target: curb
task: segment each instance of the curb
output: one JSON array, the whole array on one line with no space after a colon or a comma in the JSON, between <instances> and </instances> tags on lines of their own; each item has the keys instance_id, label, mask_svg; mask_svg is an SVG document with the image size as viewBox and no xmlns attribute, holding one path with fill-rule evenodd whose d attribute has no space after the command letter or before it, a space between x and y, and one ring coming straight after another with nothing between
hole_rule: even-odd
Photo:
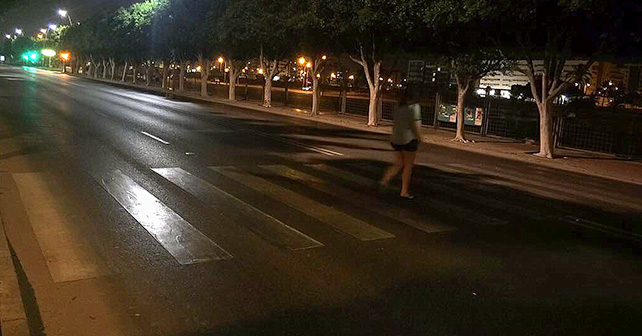
<instances>
[{"instance_id":1,"label":"curb","mask_svg":"<svg viewBox=\"0 0 642 336\"><path fill-rule=\"evenodd\" d=\"M367 132L382 134L391 134L391 130L385 129L391 126L375 127L368 127L360 124L356 125L354 121L345 118L341 121L330 120L322 115L313 117L296 112L299 111L305 111L297 108L291 108L292 112L284 112L263 107L264 106L235 102L231 102L225 99L209 97L206 98L195 95L187 94L175 91L169 91L156 87L150 87L143 85L127 83L99 78L94 78L68 74L71 76L81 79L104 83L110 85L129 88L160 95L178 97L192 101L212 103L248 110L307 120ZM478 148L474 147L474 144L463 145L458 143L454 143L447 139L436 139L426 134L422 138L422 142L478 154L487 155L505 159L518 161L531 164L562 170L573 173L579 173L590 176L608 179L638 185L642 185L641 181L633 180L616 176L589 171L578 171L578 167L560 164L556 161L546 161L550 159L537 159L533 155L517 153L507 153L490 149Z\"/></svg>"},{"instance_id":2,"label":"curb","mask_svg":"<svg viewBox=\"0 0 642 336\"><path fill-rule=\"evenodd\" d=\"M12 259L12 255L4 229L4 225L0 217L0 335L11 336L26 336L30 335L27 319L15 269Z\"/></svg>"}]
</instances>

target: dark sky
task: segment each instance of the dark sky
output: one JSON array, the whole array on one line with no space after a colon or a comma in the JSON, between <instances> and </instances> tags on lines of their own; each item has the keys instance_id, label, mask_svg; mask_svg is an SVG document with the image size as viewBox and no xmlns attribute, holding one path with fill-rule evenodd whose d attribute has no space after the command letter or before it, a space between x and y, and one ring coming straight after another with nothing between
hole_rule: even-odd
<instances>
[{"instance_id":1,"label":"dark sky","mask_svg":"<svg viewBox=\"0 0 642 336\"><path fill-rule=\"evenodd\" d=\"M7 12L4 8L0 8L0 33L4 34L13 32L16 27L22 28L25 35L33 35L39 28L43 28L49 23L59 24L65 22L62 18L57 15L57 8L64 8L68 10L73 21L84 20L88 17L98 12L116 8L136 2L140 2L143 0L16 0L17 6Z\"/></svg>"}]
</instances>

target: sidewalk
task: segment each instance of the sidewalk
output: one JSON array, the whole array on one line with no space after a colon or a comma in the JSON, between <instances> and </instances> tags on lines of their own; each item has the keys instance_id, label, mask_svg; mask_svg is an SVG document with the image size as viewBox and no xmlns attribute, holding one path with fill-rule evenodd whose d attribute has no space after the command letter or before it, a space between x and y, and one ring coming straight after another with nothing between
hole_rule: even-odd
<instances>
[{"instance_id":1,"label":"sidewalk","mask_svg":"<svg viewBox=\"0 0 642 336\"><path fill-rule=\"evenodd\" d=\"M619 158L614 155L570 149L556 149L556 154L559 158L552 160L531 155L539 150L538 144L528 143L513 139L468 135L467 138L473 141L466 144L449 141L454 137L453 131L443 130L436 130L430 127L424 127L422 131L422 142L508 159L594 176L642 185L642 162L633 161ZM210 97L201 97L195 93L185 92L168 91L158 87L141 85L87 77L79 76L78 77L119 86L138 89L143 91L165 95L185 98L194 101L210 102L250 110L292 117L365 131L383 134L391 134L391 123L383 122L377 127L367 127L365 117L350 115L339 115L335 113L322 113L317 117L310 117L308 111L296 108L286 107L274 107L268 108L261 106L255 101L230 101L226 99Z\"/></svg>"}]
</instances>

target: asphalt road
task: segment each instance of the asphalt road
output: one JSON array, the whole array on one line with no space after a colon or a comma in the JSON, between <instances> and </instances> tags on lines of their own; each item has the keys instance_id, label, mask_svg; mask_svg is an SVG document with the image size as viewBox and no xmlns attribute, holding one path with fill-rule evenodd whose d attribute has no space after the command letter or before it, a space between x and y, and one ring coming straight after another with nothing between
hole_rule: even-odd
<instances>
[{"instance_id":1,"label":"asphalt road","mask_svg":"<svg viewBox=\"0 0 642 336\"><path fill-rule=\"evenodd\" d=\"M33 335L364 335L634 335L642 331L642 267L640 243L598 231L602 225L637 233L642 222L642 187L433 145L422 146L412 185L417 198L411 202L397 198L398 189L380 192L373 185L393 156L385 136L221 106L175 100L54 73L0 66L0 208L6 232L22 267L25 299Z\"/></svg>"}]
</instances>

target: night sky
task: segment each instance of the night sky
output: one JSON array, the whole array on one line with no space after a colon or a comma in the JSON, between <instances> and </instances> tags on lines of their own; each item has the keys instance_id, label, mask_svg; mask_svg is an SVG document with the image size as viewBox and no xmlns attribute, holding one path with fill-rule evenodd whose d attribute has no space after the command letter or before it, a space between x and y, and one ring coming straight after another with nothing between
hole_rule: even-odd
<instances>
[{"instance_id":1,"label":"night sky","mask_svg":"<svg viewBox=\"0 0 642 336\"><path fill-rule=\"evenodd\" d=\"M57 8L64 8L68 10L71 17L74 22L84 20L88 17L105 10L113 9L136 2L139 2L143 0L18 0L18 5L13 9L7 12L4 8L0 8L0 33L12 33L16 27L22 28L25 35L30 35L35 34L38 29L45 27L50 23L59 24L69 22L57 15Z\"/></svg>"}]
</instances>

